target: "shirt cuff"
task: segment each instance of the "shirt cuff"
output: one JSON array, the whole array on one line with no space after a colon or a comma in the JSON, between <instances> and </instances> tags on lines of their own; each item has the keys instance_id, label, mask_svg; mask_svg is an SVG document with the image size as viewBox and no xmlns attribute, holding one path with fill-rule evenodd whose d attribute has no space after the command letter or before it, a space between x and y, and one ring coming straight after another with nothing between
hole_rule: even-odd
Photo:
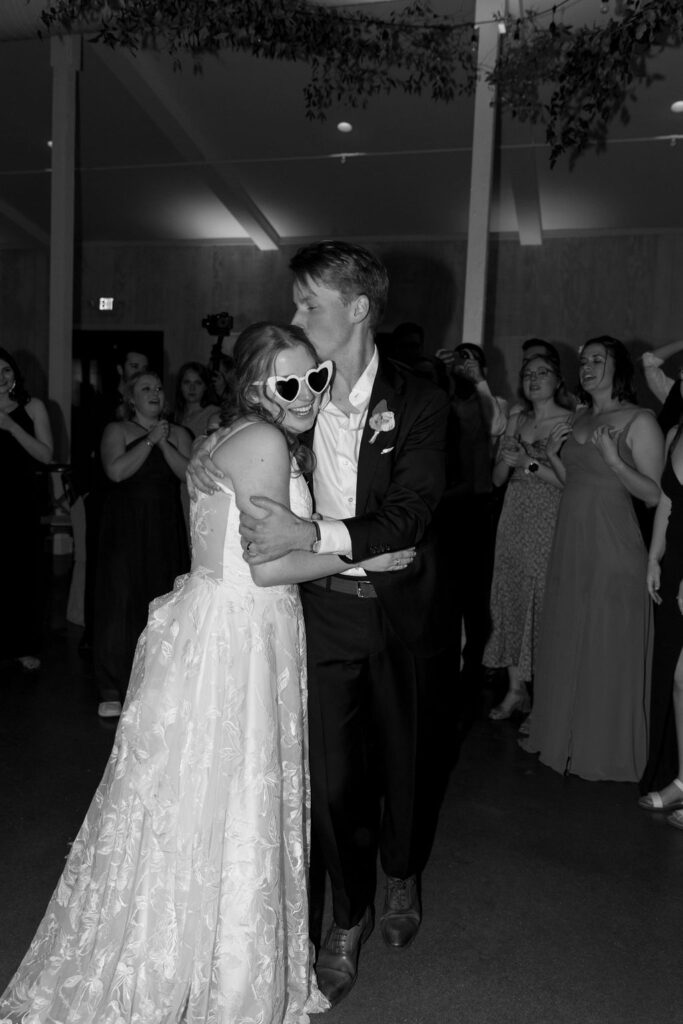
<instances>
[{"instance_id":1,"label":"shirt cuff","mask_svg":"<svg viewBox=\"0 0 683 1024\"><path fill-rule=\"evenodd\" d=\"M352 543L348 529L343 521L329 520L319 520L318 524L321 539L319 551L320 554L334 554L352 556Z\"/></svg>"}]
</instances>

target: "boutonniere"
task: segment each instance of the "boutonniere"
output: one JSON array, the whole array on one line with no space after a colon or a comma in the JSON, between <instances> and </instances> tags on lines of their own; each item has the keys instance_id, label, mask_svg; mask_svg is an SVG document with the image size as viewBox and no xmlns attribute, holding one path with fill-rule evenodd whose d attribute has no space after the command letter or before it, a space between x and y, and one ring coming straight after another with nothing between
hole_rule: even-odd
<instances>
[{"instance_id":1,"label":"boutonniere","mask_svg":"<svg viewBox=\"0 0 683 1024\"><path fill-rule=\"evenodd\" d=\"M395 420L394 413L388 409L386 400L382 399L375 407L371 415L369 422L369 426L374 432L369 441L370 445L375 442L380 433L391 431L395 428Z\"/></svg>"}]
</instances>

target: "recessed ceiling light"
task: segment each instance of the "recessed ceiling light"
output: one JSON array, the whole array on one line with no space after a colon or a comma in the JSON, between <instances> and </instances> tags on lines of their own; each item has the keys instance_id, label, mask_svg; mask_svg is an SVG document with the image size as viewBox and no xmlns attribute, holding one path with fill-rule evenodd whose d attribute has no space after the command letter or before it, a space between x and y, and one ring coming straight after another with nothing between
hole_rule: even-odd
<instances>
[{"instance_id":1,"label":"recessed ceiling light","mask_svg":"<svg viewBox=\"0 0 683 1024\"><path fill-rule=\"evenodd\" d=\"M52 140L48 140L46 144L48 148L52 148L53 145Z\"/></svg>"},{"instance_id":2,"label":"recessed ceiling light","mask_svg":"<svg viewBox=\"0 0 683 1024\"><path fill-rule=\"evenodd\" d=\"M342 121L337 124L337 130L343 133L348 133L352 131L352 125L348 122Z\"/></svg>"},{"instance_id":3,"label":"recessed ceiling light","mask_svg":"<svg viewBox=\"0 0 683 1024\"><path fill-rule=\"evenodd\" d=\"M679 100L672 103L671 108L672 112L677 113L683 113L683 100Z\"/></svg>"}]
</instances>

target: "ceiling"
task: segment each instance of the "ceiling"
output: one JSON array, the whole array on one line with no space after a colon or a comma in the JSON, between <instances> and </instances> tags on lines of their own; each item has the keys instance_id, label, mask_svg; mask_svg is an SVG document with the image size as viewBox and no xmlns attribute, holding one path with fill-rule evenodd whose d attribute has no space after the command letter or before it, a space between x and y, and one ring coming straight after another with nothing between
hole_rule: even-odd
<instances>
[{"instance_id":1,"label":"ceiling","mask_svg":"<svg viewBox=\"0 0 683 1024\"><path fill-rule=\"evenodd\" d=\"M365 111L334 109L324 123L306 120L302 90L308 78L306 65L261 60L230 52L205 61L202 74L174 71L170 59L147 53L135 58L125 52L108 50L85 40L78 84L77 235L83 243L253 243L264 249L317 237L372 239L449 239L463 237L467 230L474 101L462 98L448 105L403 95L375 98ZM557 233L683 230L683 115L670 112L671 102L683 98L683 61L680 49L657 55L650 67L662 78L639 93L628 124L614 126L606 152L584 154L572 169L564 158L551 170L542 130L500 118L491 219L491 231L530 241L524 234L524 211L535 208L542 232L535 242ZM4 101L0 115L0 247L15 248L49 243L51 103L50 41L28 37L0 41L0 87ZM601 0L570 0L561 16L591 20L603 17ZM464 21L473 18L474 0L443 0L435 6ZM340 119L352 122L353 132L343 135L335 127ZM396 5L378 4L384 12ZM678 146L669 140L680 133Z\"/></svg>"}]
</instances>

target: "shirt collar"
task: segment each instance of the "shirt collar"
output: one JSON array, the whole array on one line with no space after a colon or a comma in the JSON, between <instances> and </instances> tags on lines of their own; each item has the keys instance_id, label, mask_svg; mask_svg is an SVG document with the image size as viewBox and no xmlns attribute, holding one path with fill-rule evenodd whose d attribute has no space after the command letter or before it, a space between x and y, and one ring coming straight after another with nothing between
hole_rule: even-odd
<instances>
[{"instance_id":1,"label":"shirt collar","mask_svg":"<svg viewBox=\"0 0 683 1024\"><path fill-rule=\"evenodd\" d=\"M361 412L369 402L379 365L379 356L377 347L375 345L372 357L356 383L349 394L349 402Z\"/></svg>"}]
</instances>

